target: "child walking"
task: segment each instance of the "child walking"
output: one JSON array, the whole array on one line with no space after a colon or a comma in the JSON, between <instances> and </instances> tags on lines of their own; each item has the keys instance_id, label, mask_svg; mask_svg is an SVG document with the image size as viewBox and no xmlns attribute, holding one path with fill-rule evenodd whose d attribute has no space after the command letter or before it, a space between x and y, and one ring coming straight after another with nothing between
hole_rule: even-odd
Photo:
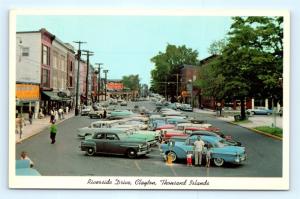
<instances>
[{"instance_id":1,"label":"child walking","mask_svg":"<svg viewBox=\"0 0 300 199\"><path fill-rule=\"evenodd\" d=\"M52 123L50 128L50 132L51 144L54 144L56 140L55 139L57 131L57 126L55 124L55 120L52 120Z\"/></svg>"},{"instance_id":2,"label":"child walking","mask_svg":"<svg viewBox=\"0 0 300 199\"><path fill-rule=\"evenodd\" d=\"M207 147L206 156L206 167L208 167L209 169L210 165L211 155L211 150L209 146Z\"/></svg>"}]
</instances>

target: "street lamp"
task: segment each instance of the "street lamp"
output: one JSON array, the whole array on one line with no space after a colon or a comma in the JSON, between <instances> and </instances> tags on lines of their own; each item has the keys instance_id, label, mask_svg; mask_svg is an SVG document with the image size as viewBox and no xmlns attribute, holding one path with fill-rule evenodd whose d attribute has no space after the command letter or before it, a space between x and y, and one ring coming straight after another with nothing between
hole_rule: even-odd
<instances>
[{"instance_id":1,"label":"street lamp","mask_svg":"<svg viewBox=\"0 0 300 199\"><path fill-rule=\"evenodd\" d=\"M103 70L103 71L105 75L105 100L106 102L107 88L107 74L109 70L105 69L107 70Z\"/></svg>"},{"instance_id":2,"label":"street lamp","mask_svg":"<svg viewBox=\"0 0 300 199\"><path fill-rule=\"evenodd\" d=\"M99 66L103 65L103 63L95 63L95 65L98 65L98 89L97 94L98 92L97 96L98 94L98 102L100 102L100 95L101 81L101 74L100 76L101 72L101 68L102 69L104 68Z\"/></svg>"}]
</instances>

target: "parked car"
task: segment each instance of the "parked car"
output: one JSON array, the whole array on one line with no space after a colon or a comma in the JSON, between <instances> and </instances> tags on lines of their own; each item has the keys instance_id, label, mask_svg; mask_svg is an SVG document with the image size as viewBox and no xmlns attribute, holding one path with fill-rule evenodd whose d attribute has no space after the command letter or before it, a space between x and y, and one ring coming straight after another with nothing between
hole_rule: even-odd
<instances>
[{"instance_id":1,"label":"parked car","mask_svg":"<svg viewBox=\"0 0 300 199\"><path fill-rule=\"evenodd\" d=\"M127 102L123 100L123 101L120 102L120 106L127 106Z\"/></svg>"},{"instance_id":2,"label":"parked car","mask_svg":"<svg viewBox=\"0 0 300 199\"><path fill-rule=\"evenodd\" d=\"M182 104L180 108L180 110L185 111L187 111L192 112L193 110L193 109L190 104Z\"/></svg>"},{"instance_id":3,"label":"parked car","mask_svg":"<svg viewBox=\"0 0 300 199\"><path fill-rule=\"evenodd\" d=\"M258 107L254 109L247 109L246 112L248 115L270 115L272 114L272 110L268 109L264 107Z\"/></svg>"},{"instance_id":4,"label":"parked car","mask_svg":"<svg viewBox=\"0 0 300 199\"><path fill-rule=\"evenodd\" d=\"M201 139L205 142L206 148L209 144L211 152L211 158L214 164L219 167L224 165L225 161L226 162L237 164L242 164L246 160L246 156L245 147L227 145L222 138L211 136L201 136ZM185 159L188 151L193 151L194 146L194 142L196 141L198 136L192 136L183 141L182 142L180 137L178 141L177 138L172 138L173 140L166 144L161 144L160 147L161 155L164 157L168 155L172 157L173 162L179 159ZM194 154L193 157L194 159Z\"/></svg>"},{"instance_id":5,"label":"parked car","mask_svg":"<svg viewBox=\"0 0 300 199\"><path fill-rule=\"evenodd\" d=\"M88 115L90 111L91 112L93 110L91 106L84 106L81 111L81 115L84 116Z\"/></svg>"},{"instance_id":6,"label":"parked car","mask_svg":"<svg viewBox=\"0 0 300 199\"><path fill-rule=\"evenodd\" d=\"M28 160L16 160L16 176L41 176L41 174L35 169L31 167L30 166L30 161Z\"/></svg>"},{"instance_id":7,"label":"parked car","mask_svg":"<svg viewBox=\"0 0 300 199\"><path fill-rule=\"evenodd\" d=\"M91 118L99 118L99 119L103 118L104 114L104 109L103 109L99 107L97 110L91 111L88 113L88 116Z\"/></svg>"},{"instance_id":8,"label":"parked car","mask_svg":"<svg viewBox=\"0 0 300 199\"><path fill-rule=\"evenodd\" d=\"M87 155L92 156L98 153L124 155L130 158L135 158L139 156L144 156L150 152L150 147L147 142L136 139L125 134L122 130L110 129L103 129L96 133L92 137L81 142L80 149L81 147L81 151L85 151Z\"/></svg>"},{"instance_id":9,"label":"parked car","mask_svg":"<svg viewBox=\"0 0 300 199\"><path fill-rule=\"evenodd\" d=\"M93 122L87 127L80 128L76 131L78 131L78 134L77 134L79 138L85 138L86 136L90 136L92 135L100 129L103 128L110 128L114 126L115 125L119 125L124 124L124 121L120 120L114 120L110 121L106 120L104 121L99 121Z\"/></svg>"}]
</instances>

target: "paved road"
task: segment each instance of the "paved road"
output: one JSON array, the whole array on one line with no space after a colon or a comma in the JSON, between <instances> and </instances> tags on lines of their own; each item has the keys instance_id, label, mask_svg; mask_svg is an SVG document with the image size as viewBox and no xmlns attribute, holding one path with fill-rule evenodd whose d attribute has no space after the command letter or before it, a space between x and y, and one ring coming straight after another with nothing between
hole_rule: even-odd
<instances>
[{"instance_id":1,"label":"paved road","mask_svg":"<svg viewBox=\"0 0 300 199\"><path fill-rule=\"evenodd\" d=\"M203 167L188 167L183 163L177 163L170 166L166 165L160 156L158 148L154 148L152 152L146 157L132 160L124 157L99 155L91 157L87 156L79 150L80 141L77 137L76 129L82 127L89 125L93 120L83 116L75 117L69 119L58 125L57 143L51 146L48 129L16 146L16 159L22 150L27 151L30 157L35 163L35 167L42 175L49 176L144 176L206 176L229 177L278 177L282 175L282 142L252 132L244 128L226 123L226 122L218 120L208 115L196 113L187 113L191 116L208 120L208 122L219 128L241 141L246 148L249 159L243 166L228 165L220 168L216 167L212 167L208 169ZM152 109L154 104L142 102L136 103L142 105L148 108ZM135 103L131 103L128 108L132 108Z\"/></svg>"}]
</instances>

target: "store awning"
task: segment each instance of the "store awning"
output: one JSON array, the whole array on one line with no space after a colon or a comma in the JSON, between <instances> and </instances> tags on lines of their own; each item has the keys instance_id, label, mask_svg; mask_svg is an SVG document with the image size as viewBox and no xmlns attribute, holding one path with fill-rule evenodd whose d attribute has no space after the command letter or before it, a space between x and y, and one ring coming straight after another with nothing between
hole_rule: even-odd
<instances>
[{"instance_id":1,"label":"store awning","mask_svg":"<svg viewBox=\"0 0 300 199\"><path fill-rule=\"evenodd\" d=\"M44 91L43 91L42 94L42 99L46 100L57 101L67 101L71 99L71 98L65 95L62 95L61 92Z\"/></svg>"}]
</instances>

